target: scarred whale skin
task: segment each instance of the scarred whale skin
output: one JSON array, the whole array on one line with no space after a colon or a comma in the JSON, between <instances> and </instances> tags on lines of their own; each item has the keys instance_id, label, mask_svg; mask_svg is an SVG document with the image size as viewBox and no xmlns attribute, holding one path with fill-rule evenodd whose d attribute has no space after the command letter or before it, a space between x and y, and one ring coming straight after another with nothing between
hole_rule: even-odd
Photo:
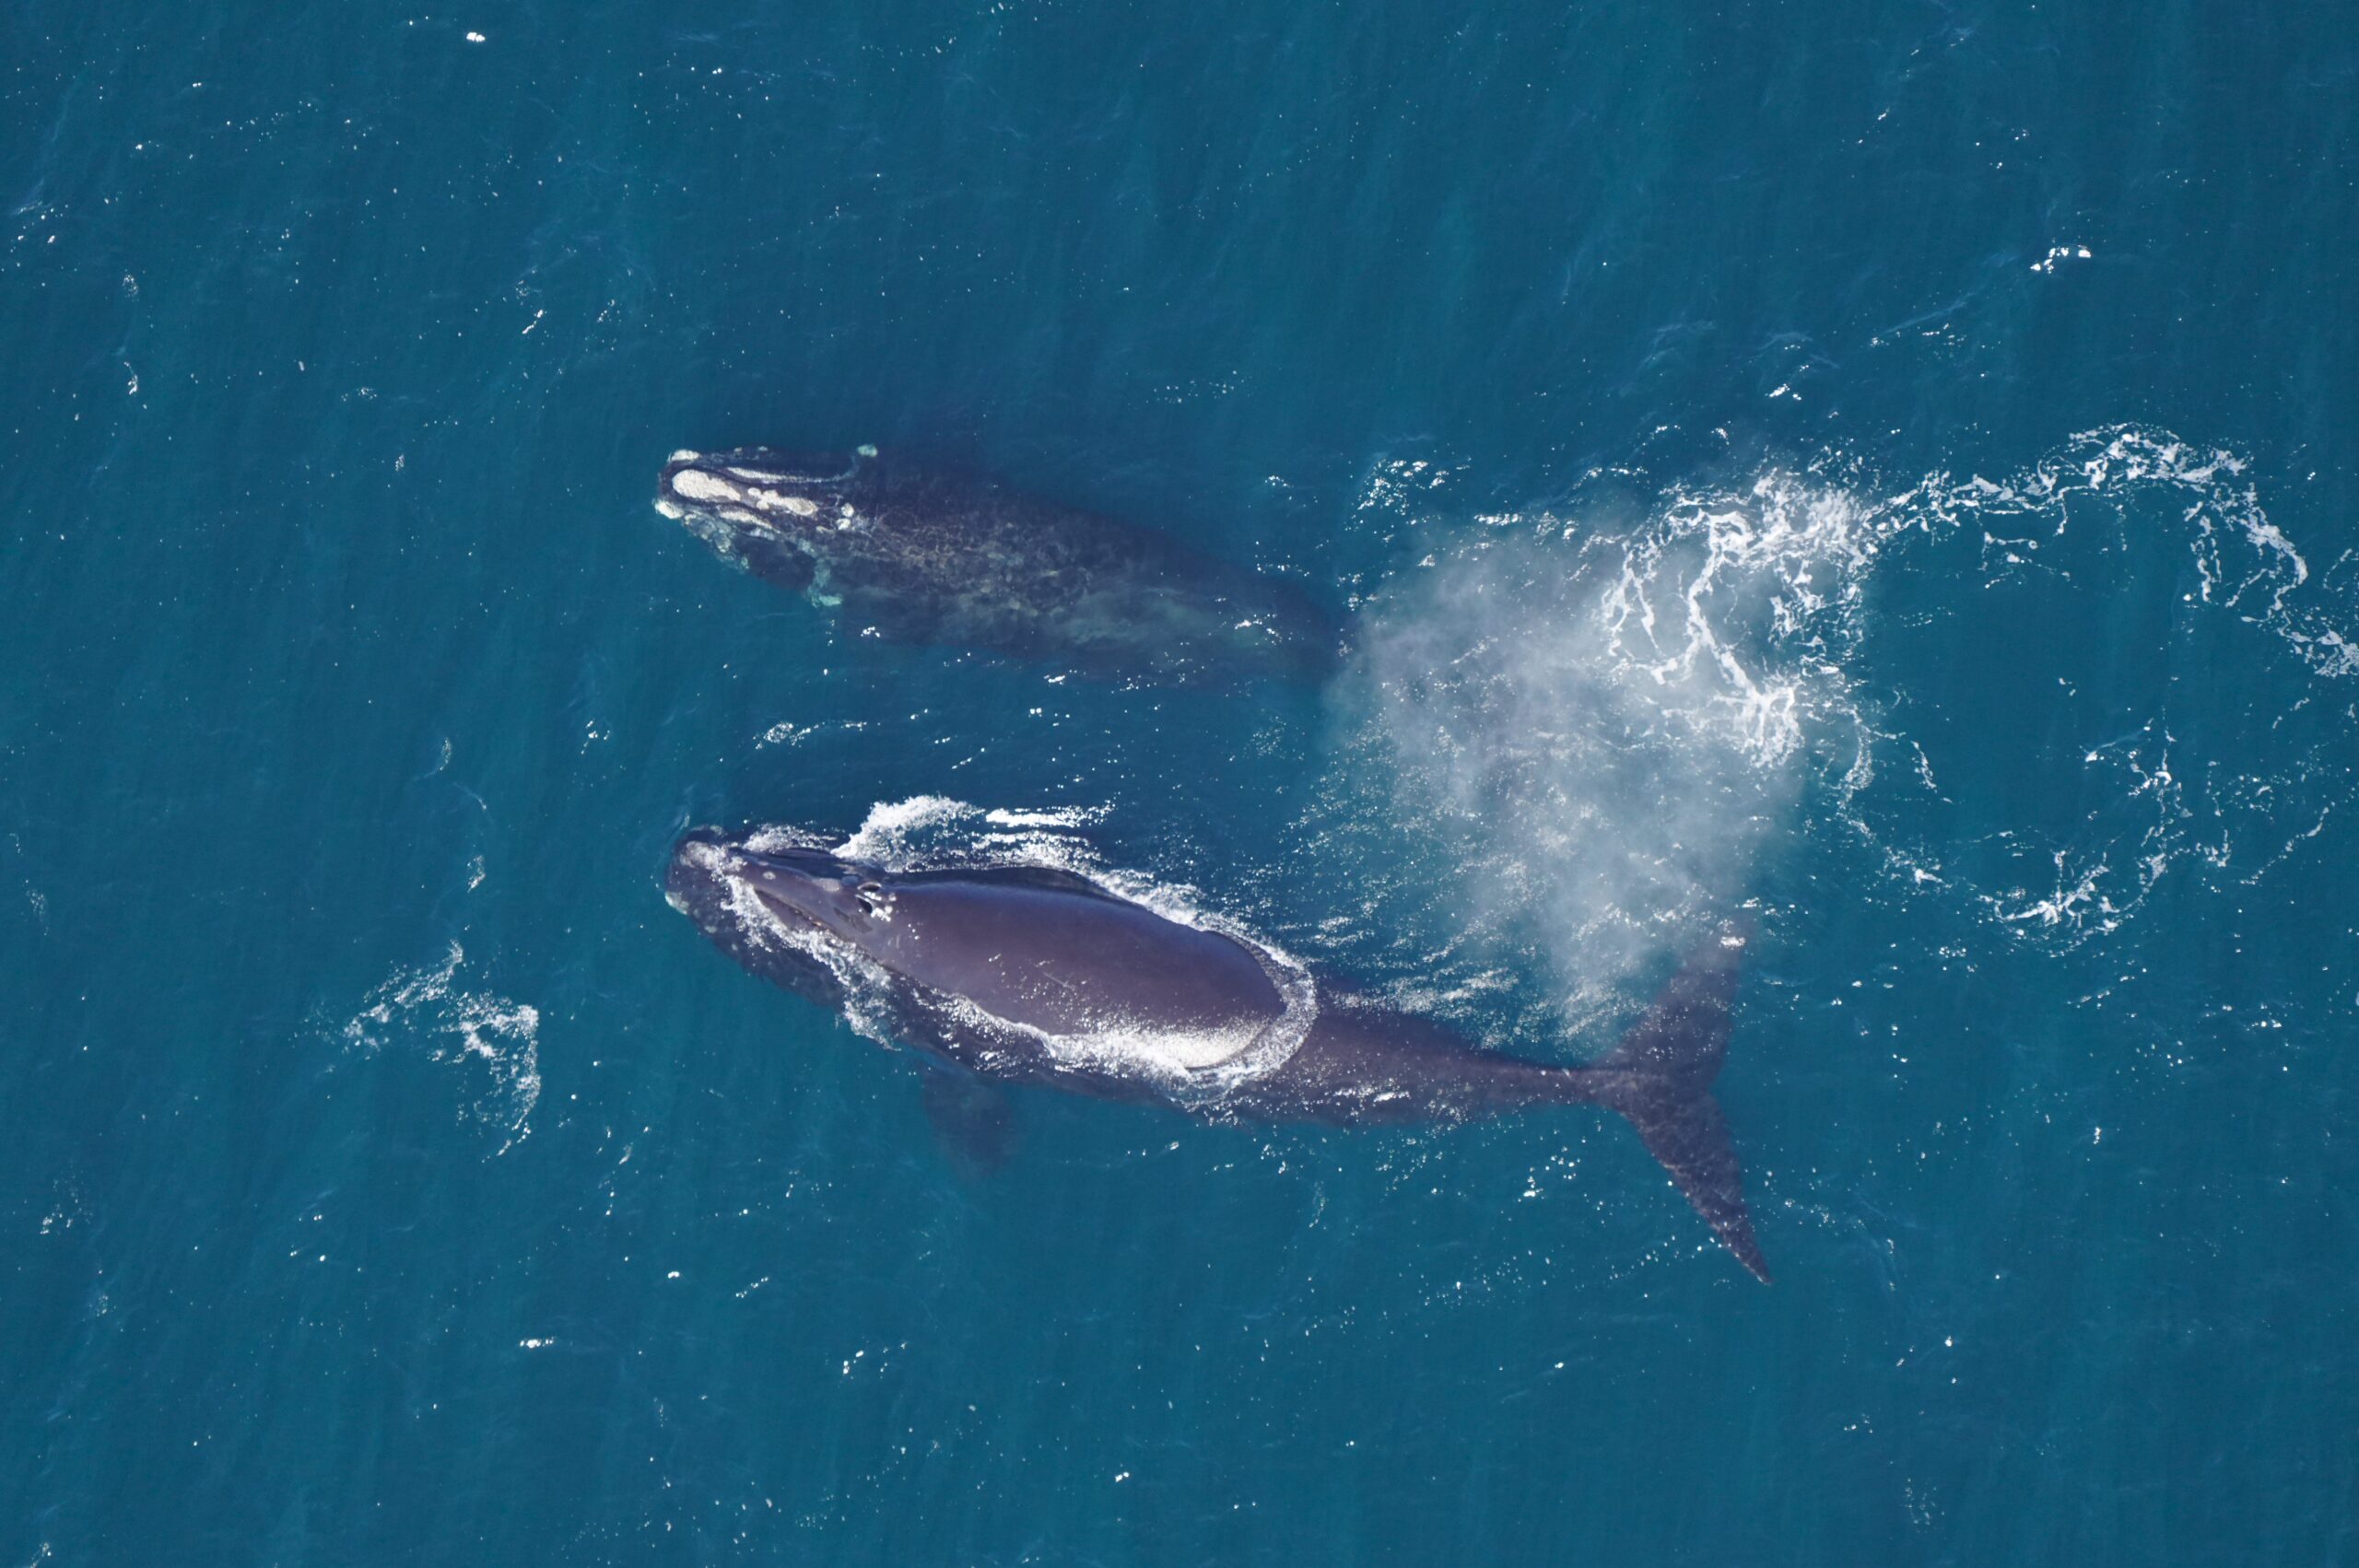
<instances>
[{"instance_id":1,"label":"scarred whale skin","mask_svg":"<svg viewBox=\"0 0 2359 1568\"><path fill-rule=\"evenodd\" d=\"M766 448L673 455L660 474L655 507L699 534L722 556L825 607L839 608L848 626L892 640L983 649L1028 661L1060 662L1086 677L1189 684L1267 676L1312 683L1332 671L1340 638L1333 622L1294 585L1250 572L1186 547L1167 534L1030 497L993 482L882 459L871 446L845 457L815 457Z\"/></svg>"},{"instance_id":2,"label":"scarred whale skin","mask_svg":"<svg viewBox=\"0 0 2359 1568\"><path fill-rule=\"evenodd\" d=\"M1599 1105L1625 1116L1720 1241L1758 1279L1770 1279L1745 1206L1741 1169L1711 1083L1721 1067L1745 934L1731 930L1690 957L1614 1051L1589 1066L1554 1066L1478 1047L1442 1024L1320 981L1291 988L1283 965L1238 937L1179 921L1067 871L1005 866L895 873L812 848L749 848L747 839L698 829L675 847L666 896L745 969L837 1012L858 1006L863 1029L882 1030L957 1074L1123 1101L1160 1103L1209 1119L1354 1125L1461 1122L1547 1106ZM1285 1050L1256 1071L1237 1071L1276 1035Z\"/></svg>"}]
</instances>

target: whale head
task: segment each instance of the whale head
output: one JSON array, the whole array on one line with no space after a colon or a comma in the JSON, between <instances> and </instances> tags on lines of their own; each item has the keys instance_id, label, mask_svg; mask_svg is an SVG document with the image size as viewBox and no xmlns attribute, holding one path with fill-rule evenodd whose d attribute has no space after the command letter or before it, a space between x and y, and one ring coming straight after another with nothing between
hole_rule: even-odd
<instances>
[{"instance_id":1,"label":"whale head","mask_svg":"<svg viewBox=\"0 0 2359 1568\"><path fill-rule=\"evenodd\" d=\"M744 446L729 452L674 452L656 482L656 511L686 526L724 560L797 591L811 584L814 568L876 523L871 505L882 479L876 448L863 446L848 455L821 458L759 446Z\"/></svg>"},{"instance_id":2,"label":"whale head","mask_svg":"<svg viewBox=\"0 0 2359 1568\"><path fill-rule=\"evenodd\" d=\"M785 546L808 556L822 554L832 536L869 526L868 501L877 486L877 449L863 445L846 456L799 454L769 448L745 448L713 453L675 452L663 467L654 498L657 510L690 528L723 555L754 563Z\"/></svg>"},{"instance_id":3,"label":"whale head","mask_svg":"<svg viewBox=\"0 0 2359 1568\"><path fill-rule=\"evenodd\" d=\"M873 870L816 848L767 844L761 849L711 829L697 829L684 836L675 847L666 876L666 900L746 968L827 1007L840 1006L843 981L838 963L847 951L872 954L890 919L890 897Z\"/></svg>"},{"instance_id":4,"label":"whale head","mask_svg":"<svg viewBox=\"0 0 2359 1568\"><path fill-rule=\"evenodd\" d=\"M782 928L809 930L848 946L866 951L874 945L882 924L891 920L890 896L874 869L841 860L823 851L788 848L767 852L740 849L729 872L760 909Z\"/></svg>"}]
</instances>

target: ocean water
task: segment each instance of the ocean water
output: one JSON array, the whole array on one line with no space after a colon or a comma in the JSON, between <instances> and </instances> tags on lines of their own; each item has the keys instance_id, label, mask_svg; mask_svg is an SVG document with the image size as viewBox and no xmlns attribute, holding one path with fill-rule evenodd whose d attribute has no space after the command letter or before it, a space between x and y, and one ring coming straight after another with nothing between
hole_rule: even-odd
<instances>
[{"instance_id":1,"label":"ocean water","mask_svg":"<svg viewBox=\"0 0 2359 1568\"><path fill-rule=\"evenodd\" d=\"M1054 4L279 6L17 0L0 38L0 1562L2338 1563L2359 1558L2359 38L2341 6ZM894 856L1052 857L1156 888L1505 1048L1570 1060L1603 1047L1695 933L1743 907L1760 929L1721 1084L1776 1286L1735 1268L1621 1127L1567 1113L1447 1132L1241 1129L1031 1094L1008 1166L975 1181L933 1147L910 1063L726 962L661 896L671 841L696 823L791 825ZM649 502L672 449L870 441L971 465L1299 581L1353 626L1350 665L1325 690L1161 691L871 638L721 565Z\"/></svg>"}]
</instances>

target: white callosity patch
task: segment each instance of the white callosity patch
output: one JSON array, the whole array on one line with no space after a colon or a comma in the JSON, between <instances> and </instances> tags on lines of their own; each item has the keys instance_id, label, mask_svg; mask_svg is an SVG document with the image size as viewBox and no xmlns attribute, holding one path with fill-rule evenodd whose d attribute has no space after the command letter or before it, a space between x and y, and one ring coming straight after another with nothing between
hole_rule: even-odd
<instances>
[{"instance_id":1,"label":"white callosity patch","mask_svg":"<svg viewBox=\"0 0 2359 1568\"><path fill-rule=\"evenodd\" d=\"M655 508L660 514L675 521L687 521L689 512L674 497L671 486L667 484L660 488L655 502ZM698 462L701 454L684 449L674 451L667 460L667 466L675 466Z\"/></svg>"},{"instance_id":2,"label":"white callosity patch","mask_svg":"<svg viewBox=\"0 0 2359 1568\"><path fill-rule=\"evenodd\" d=\"M2262 506L2241 459L2138 427L2083 433L2025 471L2000 479L1935 474L1892 491L1839 453L1721 488L1672 488L1642 515L1520 512L1434 530L1432 554L1374 601L1355 672L1358 722L1326 807L1341 835L1372 787L1446 878L1455 922L1481 947L1499 940L1544 959L1574 1019L1614 1006L1625 974L1688 942L1744 897L1764 850L1825 825L1837 843L1865 844L1906 895L1960 899L2007 931L2063 947L2115 930L2161 877L2186 867L2217 885L2255 878L2305 845L2350 796L2358 762L2336 739L2352 700L2313 685L2359 673L2348 585L2329 591ZM2275 690L2193 752L2173 708L2224 668L2275 673ZM1395 464L1370 483L1367 509L1416 521L1435 467Z\"/></svg>"},{"instance_id":3,"label":"white callosity patch","mask_svg":"<svg viewBox=\"0 0 2359 1568\"><path fill-rule=\"evenodd\" d=\"M692 501L707 503L742 502L745 497L740 486L707 470L687 467L675 474L670 483L675 493Z\"/></svg>"},{"instance_id":4,"label":"white callosity patch","mask_svg":"<svg viewBox=\"0 0 2359 1568\"><path fill-rule=\"evenodd\" d=\"M480 1096L462 1105L460 1118L490 1128L501 1136L500 1153L530 1134L530 1117L543 1088L537 1062L538 1010L487 992L460 989L455 982L466 961L463 948L454 942L440 965L399 970L370 993L361 1011L344 1024L340 1035L348 1047L371 1053L406 1043L422 1046L430 1060L476 1068L488 1078L488 1087Z\"/></svg>"},{"instance_id":5,"label":"white callosity patch","mask_svg":"<svg viewBox=\"0 0 2359 1568\"><path fill-rule=\"evenodd\" d=\"M1318 1013L1318 989L1303 964L1233 922L1199 907L1186 890L1102 866L1074 831L1105 815L1099 809L990 811L944 796L921 796L874 806L859 829L831 850L838 857L890 873L981 867L1033 866L1077 874L1168 919L1228 936L1256 956L1285 1002L1281 1017L1257 1028L1179 1035L1109 1018L1086 1033L1057 1036L1003 1020L954 998L951 1010L965 1024L985 1034L1024 1039L1074 1067L1144 1078L1177 1100L1210 1106L1233 1089L1283 1064L1300 1047ZM892 1040L891 977L872 960L811 927L781 920L743 883L732 883L731 912L749 936L819 960L846 989L847 1016L857 1029L886 1045ZM809 835L772 827L747 837L745 848L757 853L819 847Z\"/></svg>"},{"instance_id":6,"label":"white callosity patch","mask_svg":"<svg viewBox=\"0 0 2359 1568\"><path fill-rule=\"evenodd\" d=\"M683 499L740 522L767 526L771 517L780 513L806 520L819 515L818 502L783 487L792 482L787 476L735 466L723 472L689 466L674 473L668 480L668 493L659 497L659 509L676 519L684 518Z\"/></svg>"}]
</instances>

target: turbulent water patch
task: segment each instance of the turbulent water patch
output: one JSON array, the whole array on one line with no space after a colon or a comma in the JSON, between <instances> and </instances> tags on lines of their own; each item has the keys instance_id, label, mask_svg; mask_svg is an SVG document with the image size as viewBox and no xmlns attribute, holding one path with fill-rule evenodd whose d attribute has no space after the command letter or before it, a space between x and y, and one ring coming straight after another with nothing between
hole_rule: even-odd
<instances>
[{"instance_id":1,"label":"turbulent water patch","mask_svg":"<svg viewBox=\"0 0 2359 1568\"><path fill-rule=\"evenodd\" d=\"M1430 465L1393 465L1370 483L1365 509L1427 535L1432 552L1371 599L1351 682L1343 768L1318 816L1332 834L1373 804L1406 836L1465 941L1443 986L1480 989L1501 944L1540 956L1574 1022L1625 1003L1626 977L1750 896L1764 853L1800 834L1864 848L1876 875L1908 897L1952 898L2011 936L2063 949L2117 930L2165 876L2189 875L2215 889L2259 877L2318 835L2353 792L2349 729L2359 662L2350 584L2316 570L2266 510L2243 459L2138 427L2082 433L2025 470L1998 478L1935 473L1895 487L1840 452L1720 486L1668 486L1648 507L1569 505L1454 521L1434 518Z\"/></svg>"},{"instance_id":2,"label":"turbulent water patch","mask_svg":"<svg viewBox=\"0 0 2359 1568\"><path fill-rule=\"evenodd\" d=\"M343 1025L340 1037L350 1049L372 1053L403 1045L422 1047L428 1059L462 1070L477 1084L462 1102L458 1117L500 1137L499 1153L529 1136L531 1117L543 1089L536 1051L540 1015L536 1008L487 992L462 989L455 983L466 962L463 947L453 942L440 965L399 969L369 994L361 1010Z\"/></svg>"}]
</instances>

